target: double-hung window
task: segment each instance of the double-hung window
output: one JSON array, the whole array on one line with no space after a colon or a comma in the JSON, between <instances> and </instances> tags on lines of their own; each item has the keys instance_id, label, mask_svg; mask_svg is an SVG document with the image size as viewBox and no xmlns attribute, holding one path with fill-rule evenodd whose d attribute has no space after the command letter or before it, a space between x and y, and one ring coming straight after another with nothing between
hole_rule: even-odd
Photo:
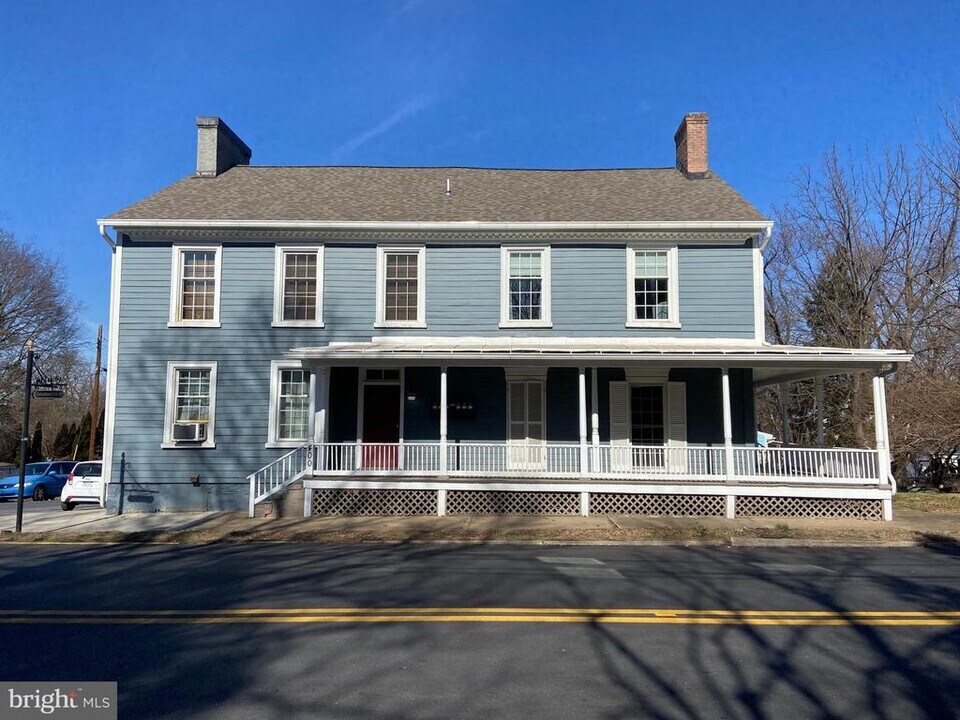
<instances>
[{"instance_id":1,"label":"double-hung window","mask_svg":"<svg viewBox=\"0 0 960 720\"><path fill-rule=\"evenodd\" d=\"M312 436L315 389L313 374L296 362L274 361L271 365L271 395L269 421L268 446L297 446L309 440Z\"/></svg>"},{"instance_id":2,"label":"double-hung window","mask_svg":"<svg viewBox=\"0 0 960 720\"><path fill-rule=\"evenodd\" d=\"M550 247L502 247L501 254L501 327L551 327Z\"/></svg>"},{"instance_id":3,"label":"double-hung window","mask_svg":"<svg viewBox=\"0 0 960 720\"><path fill-rule=\"evenodd\" d=\"M221 248L217 246L210 247L188 246L174 246L173 251L170 326L179 326L220 327L220 302Z\"/></svg>"},{"instance_id":4,"label":"double-hung window","mask_svg":"<svg viewBox=\"0 0 960 720\"><path fill-rule=\"evenodd\" d=\"M274 314L274 325L322 327L323 265L323 247L277 247L275 263Z\"/></svg>"},{"instance_id":5,"label":"double-hung window","mask_svg":"<svg viewBox=\"0 0 960 720\"><path fill-rule=\"evenodd\" d=\"M165 419L163 447L214 447L214 426L216 406L216 382L217 366L215 362L168 362Z\"/></svg>"},{"instance_id":6,"label":"double-hung window","mask_svg":"<svg viewBox=\"0 0 960 720\"><path fill-rule=\"evenodd\" d=\"M661 385L631 386L630 408L631 416L631 442L635 445L650 445L659 446L665 443L665 386Z\"/></svg>"},{"instance_id":7,"label":"double-hung window","mask_svg":"<svg viewBox=\"0 0 960 720\"><path fill-rule=\"evenodd\" d=\"M680 327L679 321L677 247L632 247L627 249L628 278L627 327Z\"/></svg>"},{"instance_id":8,"label":"double-hung window","mask_svg":"<svg viewBox=\"0 0 960 720\"><path fill-rule=\"evenodd\" d=\"M380 327L406 327L425 328L425 247L378 247L377 299L376 325Z\"/></svg>"}]
</instances>

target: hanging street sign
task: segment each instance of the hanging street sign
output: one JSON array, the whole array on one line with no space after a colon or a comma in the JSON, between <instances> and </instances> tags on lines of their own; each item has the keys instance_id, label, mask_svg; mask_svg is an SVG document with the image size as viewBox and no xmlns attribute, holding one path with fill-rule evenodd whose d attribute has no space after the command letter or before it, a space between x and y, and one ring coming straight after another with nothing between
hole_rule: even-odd
<instances>
[{"instance_id":1,"label":"hanging street sign","mask_svg":"<svg viewBox=\"0 0 960 720\"><path fill-rule=\"evenodd\" d=\"M36 377L32 383L32 397L37 398L62 398L64 394L65 383L60 375L50 376L45 374L39 365L35 365Z\"/></svg>"},{"instance_id":2,"label":"hanging street sign","mask_svg":"<svg viewBox=\"0 0 960 720\"><path fill-rule=\"evenodd\" d=\"M34 383L32 393L33 398L63 398L65 383Z\"/></svg>"}]
</instances>

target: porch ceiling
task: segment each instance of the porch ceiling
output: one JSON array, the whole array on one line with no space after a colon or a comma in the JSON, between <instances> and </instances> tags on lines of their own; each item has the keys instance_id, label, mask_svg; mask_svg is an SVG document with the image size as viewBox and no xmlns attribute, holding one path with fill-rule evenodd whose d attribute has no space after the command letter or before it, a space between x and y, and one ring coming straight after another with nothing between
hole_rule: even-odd
<instances>
[{"instance_id":1,"label":"porch ceiling","mask_svg":"<svg viewBox=\"0 0 960 720\"><path fill-rule=\"evenodd\" d=\"M624 366L717 367L753 368L755 385L764 385L782 381L863 371L885 371L910 360L913 355L897 350L852 349L758 344L750 340L649 338L509 337L375 337L365 342L336 342L322 346L293 348L287 357L331 365L523 365L620 367Z\"/></svg>"}]
</instances>

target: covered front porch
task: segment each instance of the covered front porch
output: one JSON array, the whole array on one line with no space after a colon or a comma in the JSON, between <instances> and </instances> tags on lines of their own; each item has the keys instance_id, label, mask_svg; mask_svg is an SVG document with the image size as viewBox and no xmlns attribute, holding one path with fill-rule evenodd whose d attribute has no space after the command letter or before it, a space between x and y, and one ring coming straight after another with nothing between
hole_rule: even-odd
<instances>
[{"instance_id":1,"label":"covered front porch","mask_svg":"<svg viewBox=\"0 0 960 720\"><path fill-rule=\"evenodd\" d=\"M251 502L296 477L307 489L304 512L325 514L354 511L358 514L469 512L600 512L599 506L658 507L666 514L719 514L732 517L758 507L762 514L790 514L799 505L830 501L830 513L890 516L893 481L889 470L882 374L907 355L895 353L726 344L617 341L521 341L458 340L445 346L432 339L418 343L398 338L294 350L291 354L315 371L320 392L313 440L251 476ZM845 372L873 372L877 440L874 448L760 447L757 442L753 395L761 387Z\"/></svg>"}]
</instances>

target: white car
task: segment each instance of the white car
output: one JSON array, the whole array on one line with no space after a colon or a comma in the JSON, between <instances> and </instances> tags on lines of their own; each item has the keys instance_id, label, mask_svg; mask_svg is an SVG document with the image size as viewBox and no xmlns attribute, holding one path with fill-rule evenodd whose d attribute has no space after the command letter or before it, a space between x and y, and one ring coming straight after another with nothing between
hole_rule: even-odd
<instances>
[{"instance_id":1,"label":"white car","mask_svg":"<svg viewBox=\"0 0 960 720\"><path fill-rule=\"evenodd\" d=\"M73 510L77 503L91 503L102 504L103 485L102 474L102 462L98 461L78 462L70 474L60 494L61 509L65 511Z\"/></svg>"}]
</instances>

